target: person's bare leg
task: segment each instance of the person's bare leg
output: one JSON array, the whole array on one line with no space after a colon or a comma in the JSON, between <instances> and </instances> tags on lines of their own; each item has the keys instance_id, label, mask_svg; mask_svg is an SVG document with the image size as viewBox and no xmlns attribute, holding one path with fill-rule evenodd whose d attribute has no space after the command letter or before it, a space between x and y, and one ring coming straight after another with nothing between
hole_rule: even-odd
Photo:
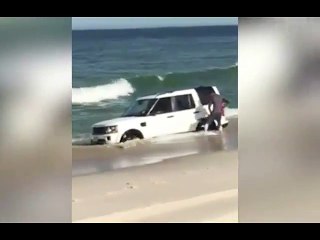
<instances>
[{"instance_id":1,"label":"person's bare leg","mask_svg":"<svg viewBox=\"0 0 320 240\"><path fill-rule=\"evenodd\" d=\"M210 115L207 119L206 124L204 126L204 131L207 132L208 131L211 124L213 120L212 115Z\"/></svg>"},{"instance_id":2,"label":"person's bare leg","mask_svg":"<svg viewBox=\"0 0 320 240\"><path fill-rule=\"evenodd\" d=\"M208 131L209 125L207 122L204 126L204 131L207 132Z\"/></svg>"},{"instance_id":3,"label":"person's bare leg","mask_svg":"<svg viewBox=\"0 0 320 240\"><path fill-rule=\"evenodd\" d=\"M217 125L217 130L221 132L223 131L223 128L221 124L221 115L217 115L216 118L216 123L217 121L216 127Z\"/></svg>"},{"instance_id":4,"label":"person's bare leg","mask_svg":"<svg viewBox=\"0 0 320 240\"><path fill-rule=\"evenodd\" d=\"M218 129L221 133L223 130L223 128L221 124L221 116L219 122L219 127Z\"/></svg>"}]
</instances>

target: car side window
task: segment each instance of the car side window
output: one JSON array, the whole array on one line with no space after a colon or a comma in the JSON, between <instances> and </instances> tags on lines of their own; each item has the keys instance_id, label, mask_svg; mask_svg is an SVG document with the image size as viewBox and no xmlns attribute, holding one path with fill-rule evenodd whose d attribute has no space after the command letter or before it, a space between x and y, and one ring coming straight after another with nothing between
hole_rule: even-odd
<instances>
[{"instance_id":1,"label":"car side window","mask_svg":"<svg viewBox=\"0 0 320 240\"><path fill-rule=\"evenodd\" d=\"M175 111L179 111L191 109L195 108L195 104L193 98L191 94L187 94L189 95L182 95L174 97L174 109Z\"/></svg>"},{"instance_id":2,"label":"car side window","mask_svg":"<svg viewBox=\"0 0 320 240\"><path fill-rule=\"evenodd\" d=\"M151 114L160 114L172 112L172 104L170 96L169 98L160 98L156 104L151 112Z\"/></svg>"}]
</instances>

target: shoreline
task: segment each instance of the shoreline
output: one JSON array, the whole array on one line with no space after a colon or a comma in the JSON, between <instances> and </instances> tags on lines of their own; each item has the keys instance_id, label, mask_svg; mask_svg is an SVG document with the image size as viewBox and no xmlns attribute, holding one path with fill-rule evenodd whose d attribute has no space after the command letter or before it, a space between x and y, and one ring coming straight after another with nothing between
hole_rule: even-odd
<instances>
[{"instance_id":1,"label":"shoreline","mask_svg":"<svg viewBox=\"0 0 320 240\"><path fill-rule=\"evenodd\" d=\"M168 161L180 157L186 157L192 155L203 154L224 151L230 151L237 150L238 146L238 118L230 119L230 125L224 130L222 134L216 134L213 132L206 133L202 132L195 132L173 135L166 136L155 139L147 140L141 140L134 142L129 142L123 145L113 146L102 145L82 146L72 146L73 160L73 176L87 175L129 167L133 167L156 163L164 161Z\"/></svg>"}]
</instances>

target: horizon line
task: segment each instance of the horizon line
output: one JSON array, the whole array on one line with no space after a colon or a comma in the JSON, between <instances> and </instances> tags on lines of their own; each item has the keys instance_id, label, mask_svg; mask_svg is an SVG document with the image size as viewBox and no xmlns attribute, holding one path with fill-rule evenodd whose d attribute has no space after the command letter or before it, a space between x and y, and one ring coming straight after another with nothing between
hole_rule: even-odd
<instances>
[{"instance_id":1,"label":"horizon line","mask_svg":"<svg viewBox=\"0 0 320 240\"><path fill-rule=\"evenodd\" d=\"M112 28L84 28L72 29L72 31L78 31L103 30L128 30L147 29L154 29L173 28L182 28L201 27L214 27L233 26L238 26L238 23L233 24L231 23L229 24L224 24L206 25L188 25L178 26L180 25L174 26L158 26L148 27L150 26L144 27L130 27Z\"/></svg>"}]
</instances>

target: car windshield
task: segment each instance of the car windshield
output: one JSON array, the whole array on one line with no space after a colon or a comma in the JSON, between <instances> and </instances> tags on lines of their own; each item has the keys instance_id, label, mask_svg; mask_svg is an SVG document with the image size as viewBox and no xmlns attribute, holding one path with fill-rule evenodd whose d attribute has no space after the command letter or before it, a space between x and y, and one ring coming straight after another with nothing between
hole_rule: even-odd
<instances>
[{"instance_id":1,"label":"car windshield","mask_svg":"<svg viewBox=\"0 0 320 240\"><path fill-rule=\"evenodd\" d=\"M146 116L156 101L158 99L141 99L143 100L138 100L127 110L123 116L127 117L130 116Z\"/></svg>"}]
</instances>

